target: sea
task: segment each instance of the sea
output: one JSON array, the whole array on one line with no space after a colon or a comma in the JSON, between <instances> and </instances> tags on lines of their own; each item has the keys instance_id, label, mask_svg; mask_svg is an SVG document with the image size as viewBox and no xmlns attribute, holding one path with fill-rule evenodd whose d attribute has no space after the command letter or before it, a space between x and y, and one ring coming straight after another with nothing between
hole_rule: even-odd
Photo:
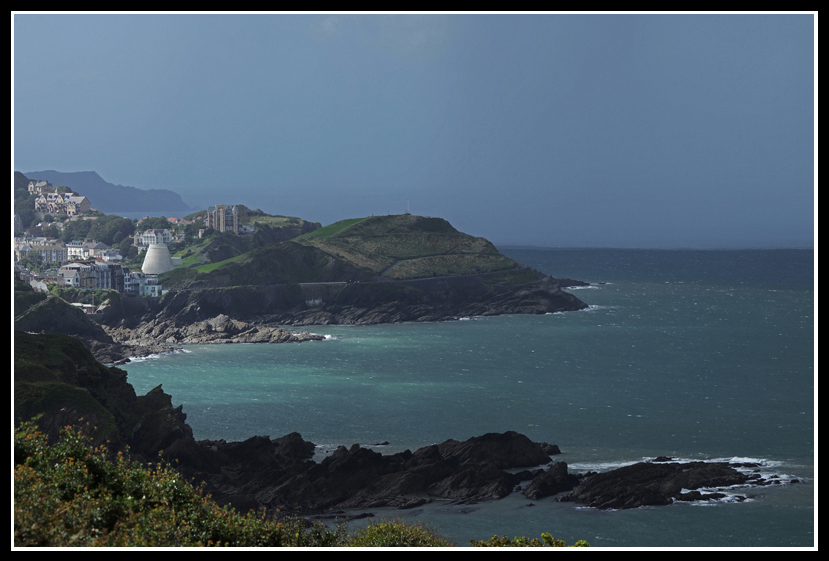
<instances>
[{"instance_id":1,"label":"sea","mask_svg":"<svg viewBox=\"0 0 829 561\"><path fill-rule=\"evenodd\" d=\"M569 544L584 539L596 548L785 548L816 547L816 320L814 251L810 249L696 250L578 249L502 247L501 252L546 274L588 281L591 286L570 290L590 307L578 312L462 318L456 321L359 326L319 326L308 329L327 338L321 342L271 345L251 344L186 346L183 351L131 362L123 367L139 395L160 385L184 411L197 439L243 440L258 434L275 438L294 431L317 445L317 461L342 445L358 444L384 454L495 432L517 431L536 441L559 445L562 453L552 459L566 462L570 472L604 471L658 456L670 456L679 460L723 460L759 463L762 473L781 482L772 486L726 489L726 499L614 511L599 510L548 498L531 501L518 492L498 501L466 505L438 501L410 510L371 509L373 516L424 523L461 546L496 535L538 537L545 531ZM348 523L355 527L368 523L365 519Z\"/></svg>"}]
</instances>

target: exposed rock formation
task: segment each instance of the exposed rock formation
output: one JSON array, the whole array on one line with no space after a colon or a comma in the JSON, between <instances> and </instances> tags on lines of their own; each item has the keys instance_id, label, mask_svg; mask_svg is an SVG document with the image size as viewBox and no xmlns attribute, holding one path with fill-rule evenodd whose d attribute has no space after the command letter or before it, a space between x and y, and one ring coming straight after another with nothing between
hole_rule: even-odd
<instances>
[{"instance_id":1,"label":"exposed rock formation","mask_svg":"<svg viewBox=\"0 0 829 561\"><path fill-rule=\"evenodd\" d=\"M420 281L349 283L334 295L313 306L308 305L298 285L264 286L241 286L219 289L187 290L169 293L152 311L152 315L146 314L140 321L164 320L179 325L206 320L221 314L252 323L295 326L326 325L341 324L346 325L455 320L460 317L487 316L507 314L538 314L586 309L588 305L563 290L557 279L546 277L538 281L517 287L494 287L478 277L468 276L449 279L428 279ZM127 317L126 322L139 323Z\"/></svg>"},{"instance_id":2,"label":"exposed rock formation","mask_svg":"<svg viewBox=\"0 0 829 561\"><path fill-rule=\"evenodd\" d=\"M752 477L741 472L725 462L711 462L669 463L641 462L588 477L571 492L557 499L561 501L571 501L602 509L622 509L653 505L669 505L675 500L699 500L713 498L722 498L722 494L686 492L703 488L722 487L751 483L759 483L759 476Z\"/></svg>"},{"instance_id":3,"label":"exposed rock formation","mask_svg":"<svg viewBox=\"0 0 829 561\"><path fill-rule=\"evenodd\" d=\"M261 325L257 326L232 319L224 314L213 318L189 324L180 325L176 322L162 319L156 319L140 324L135 330L124 327L108 329L109 334L119 341L132 346L163 345L169 349L188 344L243 343L271 343L302 342L322 340L323 336L313 334L306 332L294 332L275 327Z\"/></svg>"},{"instance_id":4,"label":"exposed rock formation","mask_svg":"<svg viewBox=\"0 0 829 561\"><path fill-rule=\"evenodd\" d=\"M167 449L168 457L177 459L185 472L196 480L207 482L207 488L216 499L239 507L300 508L303 512L350 508L368 508L384 506L411 507L440 498L469 503L504 498L530 472L508 473L505 468L539 466L550 462L549 453L558 449L548 444L535 443L519 433L507 432L502 434L491 433L462 442L454 440L392 455L384 455L355 444L348 448L342 446L319 463L310 462L313 447L294 434L272 441L266 437L255 437L242 443L228 443L221 441L202 441L193 446Z\"/></svg>"}]
</instances>

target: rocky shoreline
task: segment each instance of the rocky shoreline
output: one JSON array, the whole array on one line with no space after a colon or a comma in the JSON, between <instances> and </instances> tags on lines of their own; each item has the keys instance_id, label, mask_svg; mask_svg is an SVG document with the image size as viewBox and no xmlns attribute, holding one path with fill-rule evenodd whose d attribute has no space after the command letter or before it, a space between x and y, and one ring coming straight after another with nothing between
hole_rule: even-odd
<instances>
[{"instance_id":1,"label":"rocky shoreline","mask_svg":"<svg viewBox=\"0 0 829 561\"><path fill-rule=\"evenodd\" d=\"M522 434L510 431L503 433L491 433L461 441L453 440L387 456L355 443L350 447L341 446L318 463L312 460L315 446L295 433L273 440L266 436L253 437L242 442L211 441L175 442L165 450L165 457L177 460L181 470L195 481L202 481L215 500L242 510L260 509L288 511L305 516L330 516L346 511L380 508L408 509L439 501L465 505L497 500L518 491L531 501L551 497L560 502L573 502L603 510L613 510L663 505L686 501L745 500L748 496L734 493L734 489L771 485L782 481L761 476L759 464L731 464L727 462L676 462L657 458L601 473L570 474L566 463L551 458L561 453L556 445L534 442Z\"/></svg>"},{"instance_id":2,"label":"rocky shoreline","mask_svg":"<svg viewBox=\"0 0 829 561\"><path fill-rule=\"evenodd\" d=\"M104 329L116 342L124 346L127 351L139 354L126 355L114 363L123 364L131 358L180 350L183 345L249 343L273 344L280 343L317 341L323 340L324 336L314 334L307 331L289 331L276 326L256 325L232 319L226 315L222 314L210 319L180 326L169 320L155 319L141 324L133 329L123 326Z\"/></svg>"},{"instance_id":3,"label":"rocky shoreline","mask_svg":"<svg viewBox=\"0 0 829 561\"><path fill-rule=\"evenodd\" d=\"M240 442L217 440L195 440L181 405L175 407L160 385L143 396L136 395L123 370L102 365L79 340L60 334L35 335L15 332L15 419L21 421L37 417L40 428L54 437L66 425L97 427L99 441L114 450L126 450L142 462L168 461L221 504L228 504L241 511L267 509L309 516L385 507L407 509L437 501L466 504L497 500L517 492L532 501L548 498L577 503L599 509L622 509L673 504L678 501L744 500L748 495L736 495L734 490L797 482L790 478L764 476L760 464L717 462L681 462L662 457L601 473L571 473L565 462L553 460L561 454L557 445L533 441L518 432L491 433L461 441L452 439L415 450L385 455L362 445L341 446L316 462L316 446L295 432L273 440L268 436L255 436ZM43 387L42 379L49 373L53 383ZM234 325L224 320L210 325ZM47 398L37 392L51 392Z\"/></svg>"}]
</instances>

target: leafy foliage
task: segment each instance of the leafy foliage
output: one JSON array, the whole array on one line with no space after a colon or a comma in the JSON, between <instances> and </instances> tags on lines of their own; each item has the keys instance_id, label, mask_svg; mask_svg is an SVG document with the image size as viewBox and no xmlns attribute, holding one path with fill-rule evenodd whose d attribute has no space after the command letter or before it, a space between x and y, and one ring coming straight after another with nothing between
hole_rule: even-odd
<instances>
[{"instance_id":1,"label":"leafy foliage","mask_svg":"<svg viewBox=\"0 0 829 561\"><path fill-rule=\"evenodd\" d=\"M545 532L541 534L541 542L536 538L530 539L519 536L510 539L505 536L494 536L486 541L471 540L470 545L474 547L566 547L565 541L553 538L551 534ZM579 540L572 547L588 547L589 545L585 540Z\"/></svg>"},{"instance_id":2,"label":"leafy foliage","mask_svg":"<svg viewBox=\"0 0 829 561\"><path fill-rule=\"evenodd\" d=\"M28 422L14 432L14 546L226 546L249 547L308 546L333 546L343 543L343 529L328 529L322 523L306 524L302 519L286 518L277 520L260 513L241 514L229 507L219 506L168 465L142 466L120 453L112 461L103 447L91 447L85 436L68 426L62 431L59 441L52 445Z\"/></svg>"},{"instance_id":3,"label":"leafy foliage","mask_svg":"<svg viewBox=\"0 0 829 561\"><path fill-rule=\"evenodd\" d=\"M428 526L417 523L411 524L396 519L390 520L382 520L372 522L365 528L360 529L348 539L348 545L355 547L443 547L454 546L452 542L440 536Z\"/></svg>"}]
</instances>

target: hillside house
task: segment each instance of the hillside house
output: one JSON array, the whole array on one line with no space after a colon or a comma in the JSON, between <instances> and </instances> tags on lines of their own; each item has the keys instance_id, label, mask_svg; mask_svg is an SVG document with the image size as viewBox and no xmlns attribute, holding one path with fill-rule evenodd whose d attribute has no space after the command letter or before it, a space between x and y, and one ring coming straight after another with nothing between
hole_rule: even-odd
<instances>
[{"instance_id":1,"label":"hillside house","mask_svg":"<svg viewBox=\"0 0 829 561\"><path fill-rule=\"evenodd\" d=\"M98 261L86 261L67 264L60 268L58 274L62 279L64 286L71 286L86 289L112 289L123 293L125 288L125 277L129 274L129 270L116 263L106 263Z\"/></svg>"},{"instance_id":2,"label":"hillside house","mask_svg":"<svg viewBox=\"0 0 829 561\"><path fill-rule=\"evenodd\" d=\"M40 180L30 180L27 189L30 194L40 194L54 191L54 187L46 181Z\"/></svg>"},{"instance_id":3,"label":"hillside house","mask_svg":"<svg viewBox=\"0 0 829 561\"><path fill-rule=\"evenodd\" d=\"M91 266L87 263L71 263L61 267L57 273L64 279L64 286L69 287L85 289L92 289L96 288L96 276Z\"/></svg>"},{"instance_id":4,"label":"hillside house","mask_svg":"<svg viewBox=\"0 0 829 561\"><path fill-rule=\"evenodd\" d=\"M111 249L106 244L89 239L86 239L82 241L75 240L66 244L67 248L68 258L75 260L85 260L95 258L101 253Z\"/></svg>"},{"instance_id":5,"label":"hillside house","mask_svg":"<svg viewBox=\"0 0 829 561\"><path fill-rule=\"evenodd\" d=\"M81 214L85 214L91 212L91 204L87 198L70 192L64 193L59 193L47 192L41 194L35 201L35 210L39 212L48 213L53 215L66 214L70 216L77 216Z\"/></svg>"},{"instance_id":6,"label":"hillside house","mask_svg":"<svg viewBox=\"0 0 829 561\"><path fill-rule=\"evenodd\" d=\"M39 195L35 201L35 210L39 212L54 214L58 214L57 210L64 207L65 204L64 199L64 193L45 192Z\"/></svg>"},{"instance_id":7,"label":"hillside house","mask_svg":"<svg viewBox=\"0 0 829 561\"><path fill-rule=\"evenodd\" d=\"M64 198L65 202L65 214L72 216L77 216L91 212L91 205L89 201L85 196L75 195L74 194Z\"/></svg>"},{"instance_id":8,"label":"hillside house","mask_svg":"<svg viewBox=\"0 0 829 561\"><path fill-rule=\"evenodd\" d=\"M183 218L169 217L171 218L167 218L167 221L174 225L180 225L184 226L188 225L193 224L193 221L184 219Z\"/></svg>"}]
</instances>

